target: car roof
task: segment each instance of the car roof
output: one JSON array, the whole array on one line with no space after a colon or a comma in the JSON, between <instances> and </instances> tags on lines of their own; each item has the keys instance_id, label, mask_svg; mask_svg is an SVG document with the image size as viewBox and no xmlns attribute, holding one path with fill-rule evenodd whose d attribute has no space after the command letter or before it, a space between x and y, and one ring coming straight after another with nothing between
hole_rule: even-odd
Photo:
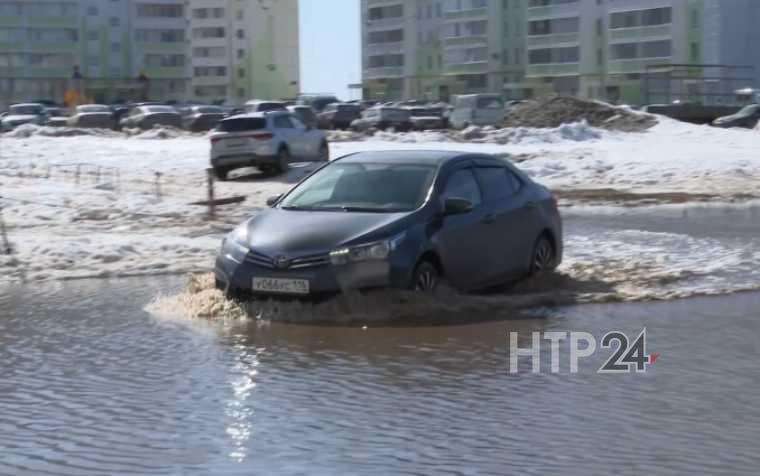
<instances>
[{"instance_id":1,"label":"car roof","mask_svg":"<svg viewBox=\"0 0 760 476\"><path fill-rule=\"evenodd\" d=\"M391 151L375 151L357 152L336 160L347 163L375 162L386 163L413 164L427 164L439 166L460 160L464 160L473 158L473 154L464 152L435 150L395 150Z\"/></svg>"},{"instance_id":2,"label":"car roof","mask_svg":"<svg viewBox=\"0 0 760 476\"><path fill-rule=\"evenodd\" d=\"M44 108L45 106L44 104L38 103L15 103L17 104L12 104L10 107L18 106L31 107L31 106L36 107L40 107Z\"/></svg>"},{"instance_id":3,"label":"car roof","mask_svg":"<svg viewBox=\"0 0 760 476\"><path fill-rule=\"evenodd\" d=\"M248 112L235 115L228 117L223 120L246 118L265 118L271 116L280 115L284 115L293 116L290 112L286 110L277 110L275 111L253 112Z\"/></svg>"}]
</instances>

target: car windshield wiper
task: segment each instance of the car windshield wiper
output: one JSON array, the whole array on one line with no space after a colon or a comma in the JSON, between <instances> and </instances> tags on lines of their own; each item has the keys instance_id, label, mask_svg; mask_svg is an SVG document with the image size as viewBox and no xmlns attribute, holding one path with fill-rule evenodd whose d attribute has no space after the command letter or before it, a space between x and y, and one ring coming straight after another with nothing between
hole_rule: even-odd
<instances>
[{"instance_id":1,"label":"car windshield wiper","mask_svg":"<svg viewBox=\"0 0 760 476\"><path fill-rule=\"evenodd\" d=\"M403 209L395 208L390 208L368 207L348 206L339 207L344 211L347 212L357 212L380 213L392 213L396 212L403 211Z\"/></svg>"}]
</instances>

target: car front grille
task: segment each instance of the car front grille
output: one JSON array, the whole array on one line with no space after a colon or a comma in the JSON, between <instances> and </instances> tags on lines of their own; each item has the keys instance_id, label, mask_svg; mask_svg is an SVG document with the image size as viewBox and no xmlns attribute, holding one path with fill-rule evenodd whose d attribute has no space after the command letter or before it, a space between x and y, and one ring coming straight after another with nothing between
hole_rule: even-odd
<instances>
[{"instance_id":1,"label":"car front grille","mask_svg":"<svg viewBox=\"0 0 760 476\"><path fill-rule=\"evenodd\" d=\"M329 255L325 254L319 254L317 255L312 255L293 258L290 261L289 266L282 269L300 269L324 266L330 263ZM275 263L274 259L264 254L252 251L248 253L245 259L246 262L271 269L277 269L278 267Z\"/></svg>"}]
</instances>

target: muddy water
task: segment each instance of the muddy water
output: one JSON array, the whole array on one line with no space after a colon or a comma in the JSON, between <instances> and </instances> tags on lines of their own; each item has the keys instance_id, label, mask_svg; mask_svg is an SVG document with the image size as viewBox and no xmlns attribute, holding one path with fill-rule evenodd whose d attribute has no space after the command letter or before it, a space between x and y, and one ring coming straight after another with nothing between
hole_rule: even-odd
<instances>
[{"instance_id":1,"label":"muddy water","mask_svg":"<svg viewBox=\"0 0 760 476\"><path fill-rule=\"evenodd\" d=\"M760 329L760 292L653 302L587 304L568 307L523 306L516 313L499 305L516 299L508 293L474 297L473 302L443 310L460 317L458 325L401 327L355 325L331 327L276 322L269 318L239 320L231 309L216 301L217 318L191 318L184 311L209 302L192 298L205 292L202 285L187 291L183 279L155 278L18 285L0 288L0 474L513 474L757 474L760 388L756 359ZM661 299L739 289L756 283L757 222L751 209L671 209L645 210L571 211L567 213L568 234L573 245L564 274L553 283L578 296L606 294L613 301L654 293ZM581 362L579 374L570 374L566 346L562 345L559 375L548 372L549 347L542 348L543 374L509 374L509 332L516 331L525 339L531 331L584 331L599 337L615 329L634 336L646 326L649 352L661 355L645 374L598 375L596 370L610 353L602 352ZM158 292L176 297L157 301L162 311L175 304L175 312L146 312ZM522 290L546 296L552 286L535 282ZM305 314L306 308L284 308L283 315ZM353 303L367 312L380 303ZM627 244L610 252L603 242ZM604 250L607 267L595 255ZM393 304L405 311L403 298Z\"/></svg>"}]
</instances>

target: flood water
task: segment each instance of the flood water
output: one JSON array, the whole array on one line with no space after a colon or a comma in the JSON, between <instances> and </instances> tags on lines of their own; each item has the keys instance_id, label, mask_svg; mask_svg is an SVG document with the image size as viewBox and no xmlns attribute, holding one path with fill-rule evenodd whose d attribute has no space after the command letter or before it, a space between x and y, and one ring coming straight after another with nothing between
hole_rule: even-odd
<instances>
[{"instance_id":1,"label":"flood water","mask_svg":"<svg viewBox=\"0 0 760 476\"><path fill-rule=\"evenodd\" d=\"M464 314L459 325L403 327L324 326L157 316L144 310L159 292L181 292L183 279L162 277L10 285L0 288L0 475L191 474L580 474L757 474L760 427L760 342L760 292L646 303L600 304L533 310L530 315L469 324ZM560 347L560 373L550 373L550 347L541 348L542 374L530 373L530 361L521 361L519 374L509 373L509 332L520 332L522 346L527 346L532 331L583 331L600 338L611 330L635 336L646 327L648 352L660 355L645 373L600 374L596 371L612 351L605 349L579 363L579 373L570 373L566 340ZM703 230L726 213L709 210L688 214L690 243L709 239L715 246L738 247L745 262L757 236L730 214L735 231L716 226L713 235ZM632 210L628 219L611 217L586 223L583 214L569 213L568 233L588 228L596 235L632 227L651 229L648 236L672 240L677 227L666 215L648 221ZM756 270L738 261L704 282L750 280Z\"/></svg>"}]
</instances>

